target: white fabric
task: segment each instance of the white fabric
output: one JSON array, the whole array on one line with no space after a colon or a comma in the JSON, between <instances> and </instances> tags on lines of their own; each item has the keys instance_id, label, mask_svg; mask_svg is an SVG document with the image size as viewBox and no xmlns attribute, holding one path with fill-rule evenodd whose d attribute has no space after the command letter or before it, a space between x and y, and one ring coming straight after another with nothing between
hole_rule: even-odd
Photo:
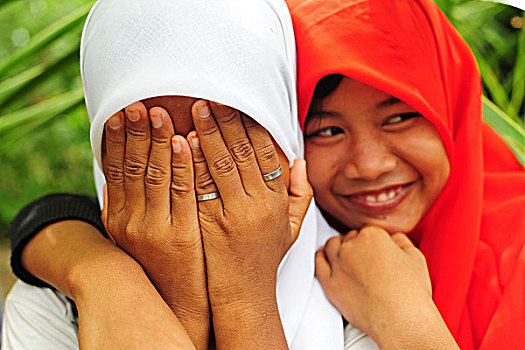
<instances>
[{"instance_id":1,"label":"white fabric","mask_svg":"<svg viewBox=\"0 0 525 350\"><path fill-rule=\"evenodd\" d=\"M291 161L302 156L302 136L296 116L295 42L290 16L284 0L99 0L91 11L84 29L81 47L81 66L86 102L92 123L91 132L92 149L99 166L101 161L101 145L104 123L110 116L131 103L153 96L180 95L213 100L233 107L252 117L267 129ZM314 281L314 256L317 245L315 206L311 206L298 239L281 263L278 274L277 299L286 338L291 349L343 349L343 331L339 313L328 303L319 284ZM98 198L102 198L102 181L97 181ZM306 330L316 329L315 335Z\"/></svg>"},{"instance_id":2,"label":"white fabric","mask_svg":"<svg viewBox=\"0 0 525 350\"><path fill-rule=\"evenodd\" d=\"M18 350L22 349L41 350L71 350L78 349L78 327L72 311L71 305L63 295L48 288L40 288L29 285L21 281L17 281L6 298L4 316L2 327L2 350Z\"/></svg>"}]
</instances>

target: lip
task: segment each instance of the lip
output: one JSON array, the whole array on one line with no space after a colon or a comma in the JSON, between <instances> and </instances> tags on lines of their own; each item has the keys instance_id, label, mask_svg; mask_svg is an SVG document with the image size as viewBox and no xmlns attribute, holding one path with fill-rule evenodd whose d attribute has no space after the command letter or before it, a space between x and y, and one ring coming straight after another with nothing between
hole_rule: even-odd
<instances>
[{"instance_id":1,"label":"lip","mask_svg":"<svg viewBox=\"0 0 525 350\"><path fill-rule=\"evenodd\" d=\"M379 212L393 209L396 207L407 197L417 180L407 183L385 187L379 190L354 193L356 194L341 196L346 200L355 205L367 211ZM366 195L371 195L378 194L382 192L385 192L395 190L396 192L395 196L386 200L373 202L365 199Z\"/></svg>"}]
</instances>

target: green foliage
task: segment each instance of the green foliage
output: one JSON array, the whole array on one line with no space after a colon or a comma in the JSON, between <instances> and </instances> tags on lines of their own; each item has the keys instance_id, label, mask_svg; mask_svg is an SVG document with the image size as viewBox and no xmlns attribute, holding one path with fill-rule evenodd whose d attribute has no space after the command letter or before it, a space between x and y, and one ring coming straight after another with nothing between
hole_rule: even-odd
<instances>
[{"instance_id":1,"label":"green foliage","mask_svg":"<svg viewBox=\"0 0 525 350\"><path fill-rule=\"evenodd\" d=\"M523 29L515 28L511 25L512 19L523 27L523 11L513 7L493 2L474 0L436 0L436 2L456 27L470 45L477 59L482 75L484 92L504 113L523 126L525 87L525 33Z\"/></svg>"},{"instance_id":2,"label":"green foliage","mask_svg":"<svg viewBox=\"0 0 525 350\"><path fill-rule=\"evenodd\" d=\"M23 205L44 194L54 192L94 193L91 166L91 151L89 145L89 123L83 103L79 69L78 49L82 24L94 0L0 0L0 163L3 169L0 181L0 238L4 236L9 222ZM511 19L523 17L522 11L503 5L475 0L435 0L470 44L478 60L483 79L484 92L495 104L484 100L484 118L503 135L524 163L525 140L522 127L523 123L525 92L525 34L523 29L513 28L510 24Z\"/></svg>"}]
</instances>

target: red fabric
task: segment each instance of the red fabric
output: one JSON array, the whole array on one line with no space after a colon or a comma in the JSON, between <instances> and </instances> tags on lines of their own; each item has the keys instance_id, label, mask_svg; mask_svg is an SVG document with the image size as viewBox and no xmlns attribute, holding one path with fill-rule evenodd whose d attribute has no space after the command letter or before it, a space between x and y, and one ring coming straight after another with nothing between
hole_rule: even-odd
<instances>
[{"instance_id":1,"label":"red fabric","mask_svg":"<svg viewBox=\"0 0 525 350\"><path fill-rule=\"evenodd\" d=\"M442 137L451 165L451 172L448 182L435 203L410 236L426 256L434 289L434 300L449 328L462 349L525 349L525 172L503 140L482 121L481 84L479 72L471 50L432 0L288 0L295 28L298 54L298 88L300 121L304 122L316 83L326 75L340 73L388 93L411 105L433 123Z\"/></svg>"}]
</instances>

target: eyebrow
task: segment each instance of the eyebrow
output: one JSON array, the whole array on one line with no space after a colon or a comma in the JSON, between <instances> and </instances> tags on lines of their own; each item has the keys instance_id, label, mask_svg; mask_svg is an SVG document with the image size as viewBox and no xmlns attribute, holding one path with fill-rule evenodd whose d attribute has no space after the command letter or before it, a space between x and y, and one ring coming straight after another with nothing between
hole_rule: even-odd
<instances>
[{"instance_id":1,"label":"eyebrow","mask_svg":"<svg viewBox=\"0 0 525 350\"><path fill-rule=\"evenodd\" d=\"M394 105L401 102L401 100L395 97L391 97L377 104L377 108L383 108Z\"/></svg>"},{"instance_id":2,"label":"eyebrow","mask_svg":"<svg viewBox=\"0 0 525 350\"><path fill-rule=\"evenodd\" d=\"M341 114L337 112L325 111L313 111L307 114L311 118L315 118L332 117L336 117L341 118Z\"/></svg>"}]
</instances>

